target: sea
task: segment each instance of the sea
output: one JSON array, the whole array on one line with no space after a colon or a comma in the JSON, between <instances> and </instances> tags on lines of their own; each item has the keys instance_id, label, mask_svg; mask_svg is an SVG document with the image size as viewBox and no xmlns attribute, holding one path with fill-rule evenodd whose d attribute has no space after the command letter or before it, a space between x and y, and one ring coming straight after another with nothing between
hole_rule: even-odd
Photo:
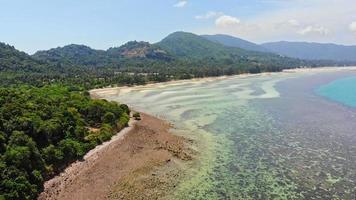
<instances>
[{"instance_id":1,"label":"sea","mask_svg":"<svg viewBox=\"0 0 356 200\"><path fill-rule=\"evenodd\" d=\"M335 199L352 200L356 199L356 71L319 71L286 72L243 76L235 76L218 79L205 79L197 81L187 81L159 84L137 87L107 97L107 99L126 103L135 109L164 119L174 124L173 132L193 140L192 148L197 149L198 155L192 167L186 168L184 177L172 193L171 199L231 199L235 200L298 199Z\"/></svg>"}]
</instances>

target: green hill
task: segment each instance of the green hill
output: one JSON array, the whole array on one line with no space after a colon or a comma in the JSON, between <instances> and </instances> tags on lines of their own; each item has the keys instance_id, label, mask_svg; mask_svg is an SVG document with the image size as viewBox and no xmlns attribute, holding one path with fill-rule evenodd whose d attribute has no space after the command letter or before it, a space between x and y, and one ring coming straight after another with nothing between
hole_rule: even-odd
<instances>
[{"instance_id":1,"label":"green hill","mask_svg":"<svg viewBox=\"0 0 356 200\"><path fill-rule=\"evenodd\" d=\"M76 65L91 66L95 66L102 65L107 60L107 56L105 51L100 50L96 50L84 45L80 45L72 44L63 47L59 47L44 51L38 51L32 56L34 59L48 62L53 63L60 63L64 65Z\"/></svg>"},{"instance_id":2,"label":"green hill","mask_svg":"<svg viewBox=\"0 0 356 200\"><path fill-rule=\"evenodd\" d=\"M232 46L226 46L223 44L206 39L205 37L196 35L191 33L181 32L176 32L171 34L155 45L178 58L196 60L210 60L214 64L218 64L222 66L227 65L235 67L241 67L246 65L253 66L260 66L260 67L272 65L276 67L282 67L286 68L293 67L297 67L303 64L303 61L289 58L272 53L265 52L251 51Z\"/></svg>"},{"instance_id":3,"label":"green hill","mask_svg":"<svg viewBox=\"0 0 356 200\"><path fill-rule=\"evenodd\" d=\"M225 46L231 47L235 47L250 51L268 52L272 52L271 51L257 44L235 37L227 35L219 34L215 35L203 35L201 36L213 42L215 42L221 44Z\"/></svg>"},{"instance_id":4,"label":"green hill","mask_svg":"<svg viewBox=\"0 0 356 200\"><path fill-rule=\"evenodd\" d=\"M71 44L63 47L59 47L48 50L40 51L36 52L32 57L37 60L55 64L59 63L64 66L101 67L106 67L118 64L127 60L128 59L143 59L166 60L171 60L172 57L162 50L152 45L147 42L143 42L131 41L119 47L114 47L107 50L96 50L84 45Z\"/></svg>"},{"instance_id":5,"label":"green hill","mask_svg":"<svg viewBox=\"0 0 356 200\"><path fill-rule=\"evenodd\" d=\"M0 42L0 71L8 71L6 72L17 71L38 72L42 71L45 67L42 63L32 58L27 54L23 52L19 51L12 46Z\"/></svg>"},{"instance_id":6,"label":"green hill","mask_svg":"<svg viewBox=\"0 0 356 200\"><path fill-rule=\"evenodd\" d=\"M169 60L173 59L171 55L170 55L165 51L147 42L143 42L131 41L119 47L111 48L106 51L107 53L109 58L114 58L121 57L130 59L131 58L145 58L150 59L165 60Z\"/></svg>"},{"instance_id":7,"label":"green hill","mask_svg":"<svg viewBox=\"0 0 356 200\"><path fill-rule=\"evenodd\" d=\"M171 34L155 45L165 50L171 54L180 58L185 58L198 59L211 57L218 58L226 58L230 57L230 51L222 45L212 42L192 33L180 32L176 32Z\"/></svg>"}]
</instances>

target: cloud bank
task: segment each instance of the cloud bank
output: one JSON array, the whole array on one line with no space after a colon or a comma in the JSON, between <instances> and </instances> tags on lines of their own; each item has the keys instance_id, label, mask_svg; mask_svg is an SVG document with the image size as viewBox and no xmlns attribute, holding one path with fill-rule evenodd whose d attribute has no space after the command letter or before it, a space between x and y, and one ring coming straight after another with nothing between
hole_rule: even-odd
<instances>
[{"instance_id":1,"label":"cloud bank","mask_svg":"<svg viewBox=\"0 0 356 200\"><path fill-rule=\"evenodd\" d=\"M345 44L356 44L355 38L356 28L356 0L261 0L260 3L267 3L276 7L275 9L268 10L252 15L245 15L239 16L239 12L232 15L220 14L220 15L215 14L223 12L211 12L204 15L196 16L195 19L200 19L211 20L212 26L195 31L198 33L221 34L229 34L249 40L257 42L263 42L283 40L300 41L331 42Z\"/></svg>"}]
</instances>

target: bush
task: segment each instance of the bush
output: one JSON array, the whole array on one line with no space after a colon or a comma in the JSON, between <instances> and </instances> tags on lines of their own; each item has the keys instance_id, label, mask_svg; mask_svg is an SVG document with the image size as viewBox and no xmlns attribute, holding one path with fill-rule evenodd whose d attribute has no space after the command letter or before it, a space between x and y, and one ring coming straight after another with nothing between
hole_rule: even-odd
<instances>
[{"instance_id":1,"label":"bush","mask_svg":"<svg viewBox=\"0 0 356 200\"><path fill-rule=\"evenodd\" d=\"M104 142L110 140L113 134L113 132L112 127L108 124L103 124L100 130L99 134L99 138L101 142Z\"/></svg>"},{"instance_id":2,"label":"bush","mask_svg":"<svg viewBox=\"0 0 356 200\"><path fill-rule=\"evenodd\" d=\"M133 114L133 116L135 119L136 120L141 120L141 118L140 113L137 112Z\"/></svg>"},{"instance_id":3,"label":"bush","mask_svg":"<svg viewBox=\"0 0 356 200\"><path fill-rule=\"evenodd\" d=\"M104 116L103 117L103 121L102 119L103 123L104 123L112 125L114 125L116 121L116 118L114 114L110 112L106 112Z\"/></svg>"},{"instance_id":4,"label":"bush","mask_svg":"<svg viewBox=\"0 0 356 200\"><path fill-rule=\"evenodd\" d=\"M128 114L124 113L119 119L119 121L117 123L117 129L120 130L129 125L128 124L130 118Z\"/></svg>"}]
</instances>

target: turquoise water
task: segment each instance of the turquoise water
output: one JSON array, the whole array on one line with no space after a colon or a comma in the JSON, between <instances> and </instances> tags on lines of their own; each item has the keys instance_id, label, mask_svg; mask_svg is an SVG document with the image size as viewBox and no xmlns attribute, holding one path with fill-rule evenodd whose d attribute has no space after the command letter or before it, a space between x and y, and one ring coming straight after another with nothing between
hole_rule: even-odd
<instances>
[{"instance_id":1,"label":"turquoise water","mask_svg":"<svg viewBox=\"0 0 356 200\"><path fill-rule=\"evenodd\" d=\"M315 88L336 79L342 83L333 82L318 89L319 94L330 94L337 99L341 96L351 102L351 97L344 97L346 93L355 92L356 74L354 79L339 79L352 75L350 71L345 73L330 73L312 74L282 73L267 75L258 75L246 77L232 77L224 79L161 84L121 89L103 96L107 99L127 103L136 110L145 112L169 121L175 125L175 132L195 141L192 145L199 153L195 164L183 173L187 175L176 188L171 199L213 200L228 199L234 200L307 199L339 199L352 200L356 199L356 132L356 112L338 104L331 104L323 98L315 94Z\"/></svg>"},{"instance_id":2,"label":"turquoise water","mask_svg":"<svg viewBox=\"0 0 356 200\"><path fill-rule=\"evenodd\" d=\"M356 107L356 77L347 77L349 78L344 78L333 81L331 83L324 85L320 86L316 91L319 95L323 96L331 100L336 101L345 105L353 107Z\"/></svg>"}]
</instances>

